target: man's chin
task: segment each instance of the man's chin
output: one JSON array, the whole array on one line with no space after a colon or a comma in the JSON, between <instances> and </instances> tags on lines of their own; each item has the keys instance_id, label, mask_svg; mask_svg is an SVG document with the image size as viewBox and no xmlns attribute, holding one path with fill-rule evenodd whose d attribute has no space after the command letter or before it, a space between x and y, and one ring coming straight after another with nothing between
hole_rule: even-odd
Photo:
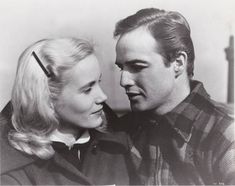
<instances>
[{"instance_id":1,"label":"man's chin","mask_svg":"<svg viewBox=\"0 0 235 186\"><path fill-rule=\"evenodd\" d=\"M142 105L138 104L131 104L131 110L134 112L141 112L146 111L146 107L145 109Z\"/></svg>"}]
</instances>

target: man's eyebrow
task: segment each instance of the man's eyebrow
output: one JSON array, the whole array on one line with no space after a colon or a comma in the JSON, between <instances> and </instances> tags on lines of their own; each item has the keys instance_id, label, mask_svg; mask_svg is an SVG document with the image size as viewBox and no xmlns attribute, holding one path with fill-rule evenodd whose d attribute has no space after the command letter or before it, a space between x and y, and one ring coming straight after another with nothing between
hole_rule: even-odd
<instances>
[{"instance_id":1,"label":"man's eyebrow","mask_svg":"<svg viewBox=\"0 0 235 186\"><path fill-rule=\"evenodd\" d=\"M134 60L125 61L125 64L131 64L140 63L147 64L148 62L144 60L136 59L132 59ZM123 64L117 61L114 63L118 66L123 66Z\"/></svg>"}]
</instances>

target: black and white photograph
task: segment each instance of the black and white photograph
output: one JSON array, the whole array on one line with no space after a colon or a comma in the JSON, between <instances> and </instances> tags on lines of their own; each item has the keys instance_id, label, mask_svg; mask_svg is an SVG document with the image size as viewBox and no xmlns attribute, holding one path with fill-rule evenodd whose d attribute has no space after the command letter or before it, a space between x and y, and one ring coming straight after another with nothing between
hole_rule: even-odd
<instances>
[{"instance_id":1,"label":"black and white photograph","mask_svg":"<svg viewBox=\"0 0 235 186\"><path fill-rule=\"evenodd\" d=\"M142 185L235 185L235 135L234 112L234 50L235 0L229 0L23 0L0 0L0 165L0 185Z\"/></svg>"}]
</instances>

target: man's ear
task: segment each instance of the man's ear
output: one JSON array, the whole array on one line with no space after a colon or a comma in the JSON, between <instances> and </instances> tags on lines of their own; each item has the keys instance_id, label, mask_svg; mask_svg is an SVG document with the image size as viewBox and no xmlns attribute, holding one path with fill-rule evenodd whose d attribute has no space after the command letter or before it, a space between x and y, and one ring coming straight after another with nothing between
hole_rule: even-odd
<instances>
[{"instance_id":1,"label":"man's ear","mask_svg":"<svg viewBox=\"0 0 235 186\"><path fill-rule=\"evenodd\" d=\"M177 77L181 75L185 70L187 67L187 56L186 52L182 51L180 51L177 56L174 62L173 63L174 67L175 77Z\"/></svg>"}]
</instances>

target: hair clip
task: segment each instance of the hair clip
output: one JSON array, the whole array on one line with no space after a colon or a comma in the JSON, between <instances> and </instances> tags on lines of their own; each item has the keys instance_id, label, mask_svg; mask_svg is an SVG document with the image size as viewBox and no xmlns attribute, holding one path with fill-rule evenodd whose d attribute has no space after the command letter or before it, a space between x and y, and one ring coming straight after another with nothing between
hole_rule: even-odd
<instances>
[{"instance_id":1,"label":"hair clip","mask_svg":"<svg viewBox=\"0 0 235 186\"><path fill-rule=\"evenodd\" d=\"M52 76L51 75L48 71L44 66L41 61L38 57L34 51L33 50L32 54L38 63L41 68L44 72L48 78Z\"/></svg>"}]
</instances>

